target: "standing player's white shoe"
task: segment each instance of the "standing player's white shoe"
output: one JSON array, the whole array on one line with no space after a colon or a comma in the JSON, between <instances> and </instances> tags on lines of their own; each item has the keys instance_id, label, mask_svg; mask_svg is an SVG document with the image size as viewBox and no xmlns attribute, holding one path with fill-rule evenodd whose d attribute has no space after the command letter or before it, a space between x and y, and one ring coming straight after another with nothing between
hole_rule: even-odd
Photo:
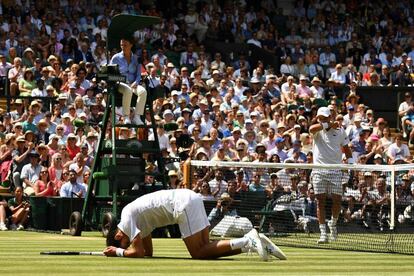
<instances>
[{"instance_id":1,"label":"standing player's white shoe","mask_svg":"<svg viewBox=\"0 0 414 276\"><path fill-rule=\"evenodd\" d=\"M330 230L330 235L329 239L330 241L334 241L336 240L338 235L337 230L336 224L332 224L334 223L330 220L329 222L328 220L328 226Z\"/></svg>"},{"instance_id":2,"label":"standing player's white shoe","mask_svg":"<svg viewBox=\"0 0 414 276\"><path fill-rule=\"evenodd\" d=\"M324 244L329 242L328 239L328 237L326 233L323 233L322 235L322 232L320 237L318 241L316 242L319 244Z\"/></svg>"},{"instance_id":3,"label":"standing player's white shoe","mask_svg":"<svg viewBox=\"0 0 414 276\"><path fill-rule=\"evenodd\" d=\"M267 253L272 255L281 260L286 260L287 258L283 251L277 246L267 237L264 234L260 233L259 236L262 242L264 249Z\"/></svg>"},{"instance_id":4,"label":"standing player's white shoe","mask_svg":"<svg viewBox=\"0 0 414 276\"><path fill-rule=\"evenodd\" d=\"M246 246L246 247L249 251L253 251L257 252L262 259L266 261L268 260L268 254L264 249L261 238L260 238L258 233L256 229L253 229L248 233L243 236L248 239L248 243Z\"/></svg>"}]
</instances>

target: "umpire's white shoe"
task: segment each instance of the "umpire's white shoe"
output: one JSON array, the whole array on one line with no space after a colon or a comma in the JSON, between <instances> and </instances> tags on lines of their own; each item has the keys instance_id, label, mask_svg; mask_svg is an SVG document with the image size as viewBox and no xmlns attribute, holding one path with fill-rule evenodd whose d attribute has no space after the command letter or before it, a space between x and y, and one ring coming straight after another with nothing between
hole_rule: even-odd
<instances>
[{"instance_id":1,"label":"umpire's white shoe","mask_svg":"<svg viewBox=\"0 0 414 276\"><path fill-rule=\"evenodd\" d=\"M263 260L267 261L268 259L268 254L264 249L261 238L260 238L258 233L256 229L252 229L249 233L245 234L245 236L244 237L248 239L248 243L246 246L246 247L249 251L253 251L257 252L262 259Z\"/></svg>"},{"instance_id":2,"label":"umpire's white shoe","mask_svg":"<svg viewBox=\"0 0 414 276\"><path fill-rule=\"evenodd\" d=\"M135 125L142 125L144 124L141 119L141 116L136 114L134 117L133 122Z\"/></svg>"},{"instance_id":3,"label":"umpire's white shoe","mask_svg":"<svg viewBox=\"0 0 414 276\"><path fill-rule=\"evenodd\" d=\"M126 115L123 119L123 123L126 125L132 124L131 123L131 121L129 117L127 116Z\"/></svg>"},{"instance_id":4,"label":"umpire's white shoe","mask_svg":"<svg viewBox=\"0 0 414 276\"><path fill-rule=\"evenodd\" d=\"M265 251L269 254L270 254L281 260L286 260L287 258L283 251L277 246L267 237L264 234L260 233L259 236L260 238Z\"/></svg>"},{"instance_id":5,"label":"umpire's white shoe","mask_svg":"<svg viewBox=\"0 0 414 276\"><path fill-rule=\"evenodd\" d=\"M338 235L337 230L337 228L336 224L334 225L331 220L329 221L328 222L328 226L330 230L330 235L329 239L330 241L334 241L336 240Z\"/></svg>"},{"instance_id":6,"label":"umpire's white shoe","mask_svg":"<svg viewBox=\"0 0 414 276\"><path fill-rule=\"evenodd\" d=\"M321 235L318 241L316 242L319 244L324 244L329 242L328 239L328 237L326 233L322 234L321 232Z\"/></svg>"},{"instance_id":7,"label":"umpire's white shoe","mask_svg":"<svg viewBox=\"0 0 414 276\"><path fill-rule=\"evenodd\" d=\"M0 223L0 231L7 231L8 229L4 223Z\"/></svg>"}]
</instances>

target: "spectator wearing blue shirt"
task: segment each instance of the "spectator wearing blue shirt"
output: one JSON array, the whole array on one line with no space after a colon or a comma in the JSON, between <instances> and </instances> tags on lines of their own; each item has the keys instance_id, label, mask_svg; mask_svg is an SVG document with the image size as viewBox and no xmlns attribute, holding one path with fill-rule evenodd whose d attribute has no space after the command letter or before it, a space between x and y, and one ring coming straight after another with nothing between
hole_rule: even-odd
<instances>
[{"instance_id":1,"label":"spectator wearing blue shirt","mask_svg":"<svg viewBox=\"0 0 414 276\"><path fill-rule=\"evenodd\" d=\"M255 173L253 176L253 181L249 186L249 191L252 192L265 192L265 185L261 183L261 175L259 173Z\"/></svg>"},{"instance_id":2,"label":"spectator wearing blue shirt","mask_svg":"<svg viewBox=\"0 0 414 276\"><path fill-rule=\"evenodd\" d=\"M365 129L361 129L359 132L359 136L353 139L351 142L352 151L357 154L357 156L367 153L366 152L365 146L366 142L366 137L369 132L369 130Z\"/></svg>"},{"instance_id":3,"label":"spectator wearing blue shirt","mask_svg":"<svg viewBox=\"0 0 414 276\"><path fill-rule=\"evenodd\" d=\"M84 198L86 194L86 191L85 186L80 183L77 182L77 174L75 170L70 170L69 173L69 181L64 184L63 185L60 190L60 197L68 198L75 197Z\"/></svg>"},{"instance_id":4,"label":"spectator wearing blue shirt","mask_svg":"<svg viewBox=\"0 0 414 276\"><path fill-rule=\"evenodd\" d=\"M147 92L143 86L139 85L141 78L141 67L138 61L138 56L132 53L133 39L125 37L121 38L120 45L122 51L114 55L109 64L117 64L119 67L120 73L126 77L126 83L119 83L118 91L123 95L122 100L122 110L125 124L130 124L131 122L129 117L130 113L130 107L133 93L138 96L135 108L135 113L133 123L137 125L142 125L141 117L144 113L145 109L145 104L147 96Z\"/></svg>"}]
</instances>

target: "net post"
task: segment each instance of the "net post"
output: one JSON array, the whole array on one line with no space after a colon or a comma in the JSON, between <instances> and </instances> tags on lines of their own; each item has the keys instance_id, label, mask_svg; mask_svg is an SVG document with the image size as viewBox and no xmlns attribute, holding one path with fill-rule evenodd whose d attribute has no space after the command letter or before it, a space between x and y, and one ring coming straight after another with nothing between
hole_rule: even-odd
<instances>
[{"instance_id":1,"label":"net post","mask_svg":"<svg viewBox=\"0 0 414 276\"><path fill-rule=\"evenodd\" d=\"M390 202L391 206L390 223L390 230L393 231L395 226L395 186L395 179L396 181L395 172L395 166L392 166L391 173L391 189Z\"/></svg>"}]
</instances>

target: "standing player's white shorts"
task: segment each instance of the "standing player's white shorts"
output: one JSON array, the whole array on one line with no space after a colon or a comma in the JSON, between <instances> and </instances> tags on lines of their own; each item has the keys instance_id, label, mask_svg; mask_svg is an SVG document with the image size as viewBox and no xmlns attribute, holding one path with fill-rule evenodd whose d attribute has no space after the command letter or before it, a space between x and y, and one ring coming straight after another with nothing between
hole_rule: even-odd
<instances>
[{"instance_id":1,"label":"standing player's white shorts","mask_svg":"<svg viewBox=\"0 0 414 276\"><path fill-rule=\"evenodd\" d=\"M342 171L340 170L317 169L313 169L311 175L311 181L315 194L316 195L320 194L324 194L331 195L329 194L343 195L343 189L342 185L344 176Z\"/></svg>"},{"instance_id":2,"label":"standing player's white shorts","mask_svg":"<svg viewBox=\"0 0 414 276\"><path fill-rule=\"evenodd\" d=\"M197 194L194 193L188 203L178 217L178 223L181 234L183 239L188 237L210 226L202 198Z\"/></svg>"}]
</instances>

